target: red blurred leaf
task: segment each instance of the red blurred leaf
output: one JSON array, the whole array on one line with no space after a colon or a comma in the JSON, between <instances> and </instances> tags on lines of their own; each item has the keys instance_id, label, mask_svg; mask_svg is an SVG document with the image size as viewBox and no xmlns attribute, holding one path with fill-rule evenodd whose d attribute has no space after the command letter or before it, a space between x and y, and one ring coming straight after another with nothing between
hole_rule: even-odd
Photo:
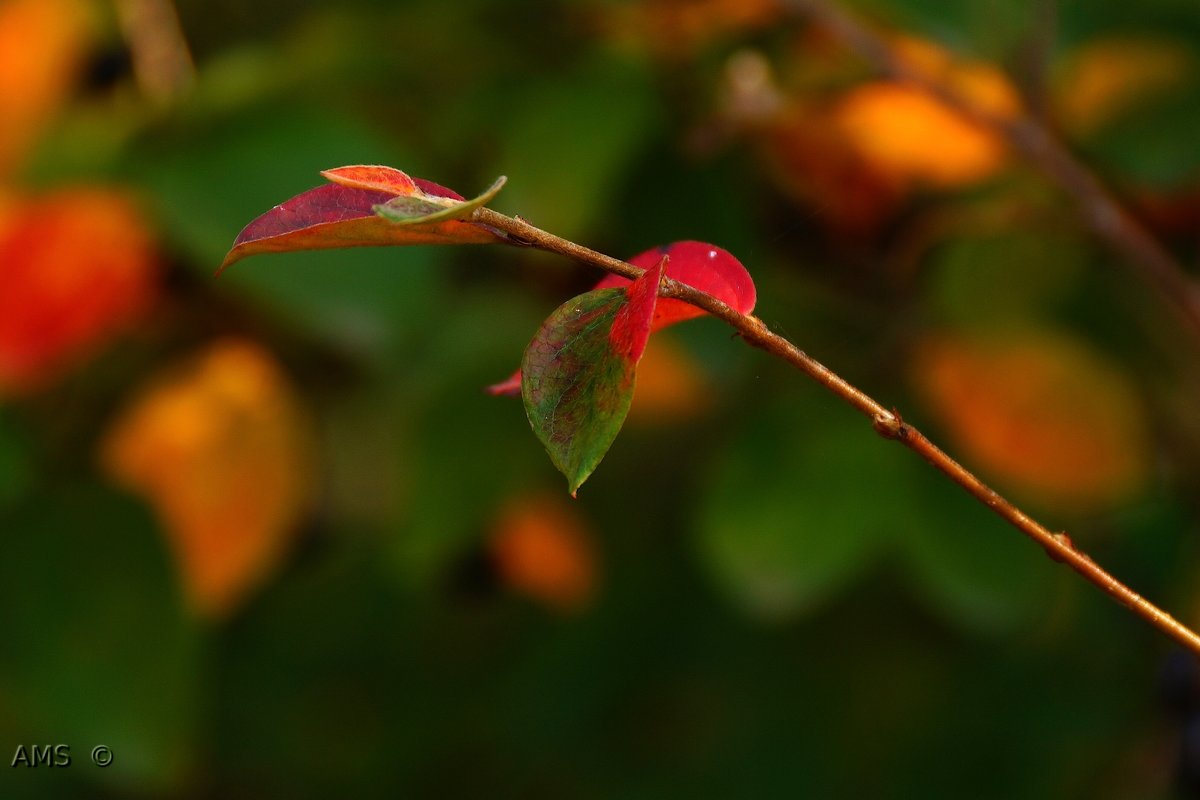
<instances>
[{"instance_id":1,"label":"red blurred leaf","mask_svg":"<svg viewBox=\"0 0 1200 800\"><path fill-rule=\"evenodd\" d=\"M503 235L486 226L462 220L477 208L493 198L505 182L500 177L486 192L469 201L437 184L413 178L394 168L377 166L348 166L321 173L332 182L293 197L249 223L238 236L219 271L245 257L259 253L385 245L493 243L506 241Z\"/></svg>"},{"instance_id":2,"label":"red blurred leaf","mask_svg":"<svg viewBox=\"0 0 1200 800\"><path fill-rule=\"evenodd\" d=\"M665 275L715 297L740 313L747 314L753 310L756 300L756 288L746 268L729 252L717 246L697 241L682 241L644 251L628 260L630 264L647 269L668 258ZM678 322L705 315L704 311L680 300L665 298L658 300L649 332L656 331ZM518 371L504 381L487 387L486 391L494 395L515 395L520 391L521 375ZM632 282L628 279L610 273L597 283L593 290L627 286Z\"/></svg>"},{"instance_id":3,"label":"red blurred leaf","mask_svg":"<svg viewBox=\"0 0 1200 800\"><path fill-rule=\"evenodd\" d=\"M126 194L107 188L83 186L61 189L34 199L0 199L0 272L4 283L0 295L0 396L40 389L140 318L153 302L157 292L159 265L148 225L140 211Z\"/></svg>"},{"instance_id":4,"label":"red blurred leaf","mask_svg":"<svg viewBox=\"0 0 1200 800\"><path fill-rule=\"evenodd\" d=\"M526 350L522 366L522 396L531 427L542 442L556 467L567 477L572 496L600 462L622 426L632 401L636 366L648 338L657 303L657 289L669 260L665 257L626 288L609 288L590 291L563 304L544 322Z\"/></svg>"}]
</instances>

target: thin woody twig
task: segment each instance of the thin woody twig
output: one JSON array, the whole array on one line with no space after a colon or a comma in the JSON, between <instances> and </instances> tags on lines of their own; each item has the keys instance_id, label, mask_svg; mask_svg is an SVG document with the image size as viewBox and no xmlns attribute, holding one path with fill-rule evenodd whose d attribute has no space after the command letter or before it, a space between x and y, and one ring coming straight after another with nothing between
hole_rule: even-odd
<instances>
[{"instance_id":1,"label":"thin woody twig","mask_svg":"<svg viewBox=\"0 0 1200 800\"><path fill-rule=\"evenodd\" d=\"M195 68L180 23L177 11L170 0L115 0L118 19L129 45L136 79L142 90L156 102L166 104L180 96L195 82Z\"/></svg>"},{"instance_id":2,"label":"thin woody twig","mask_svg":"<svg viewBox=\"0 0 1200 800\"><path fill-rule=\"evenodd\" d=\"M867 417L881 437L901 443L915 452L1018 530L1043 547L1053 559L1067 564L1084 578L1155 627L1200 656L1200 636L1118 580L1076 547L1065 533L1051 531L1005 499L889 409L804 352L787 339L772 331L758 317L739 313L713 296L671 279L664 279L660 287L660 296L678 299L702 309L736 329L747 343L787 362L812 378ZM486 208L474 211L473 219L505 233L526 245L565 256L633 280L642 273L642 269L549 233L518 219L506 216Z\"/></svg>"},{"instance_id":3,"label":"thin woody twig","mask_svg":"<svg viewBox=\"0 0 1200 800\"><path fill-rule=\"evenodd\" d=\"M1106 242L1143 276L1195 335L1200 338L1200 286L1177 259L1123 207L1112 192L1040 121L1030 114L1022 112L1012 116L999 115L981 107L957 90L938 81L903 60L885 38L842 9L824 0L782 0L786 5L831 33L850 49L886 75L922 89L962 115L1002 136L1012 148L1074 198L1086 223L1096 236Z\"/></svg>"}]
</instances>

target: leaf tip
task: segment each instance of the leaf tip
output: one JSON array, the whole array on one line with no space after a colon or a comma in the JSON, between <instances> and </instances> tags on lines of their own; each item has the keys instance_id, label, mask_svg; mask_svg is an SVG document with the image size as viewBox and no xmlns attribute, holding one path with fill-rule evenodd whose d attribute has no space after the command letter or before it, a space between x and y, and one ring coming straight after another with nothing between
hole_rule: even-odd
<instances>
[{"instance_id":1,"label":"leaf tip","mask_svg":"<svg viewBox=\"0 0 1200 800\"><path fill-rule=\"evenodd\" d=\"M522 372L518 369L515 373L503 381L484 387L484 391L491 396L521 396L522 388L521 382Z\"/></svg>"},{"instance_id":2,"label":"leaf tip","mask_svg":"<svg viewBox=\"0 0 1200 800\"><path fill-rule=\"evenodd\" d=\"M507 182L507 176L501 175L482 193L472 201L472 211L477 208L487 204L495 197Z\"/></svg>"},{"instance_id":3,"label":"leaf tip","mask_svg":"<svg viewBox=\"0 0 1200 800\"><path fill-rule=\"evenodd\" d=\"M214 278L220 277L225 270L232 265L243 258L244 254L238 250L236 244L226 255L219 266L215 269Z\"/></svg>"},{"instance_id":4,"label":"leaf tip","mask_svg":"<svg viewBox=\"0 0 1200 800\"><path fill-rule=\"evenodd\" d=\"M579 489L586 480L590 473L577 477L568 479L568 483L569 493L572 499L578 499L577 494Z\"/></svg>"}]
</instances>

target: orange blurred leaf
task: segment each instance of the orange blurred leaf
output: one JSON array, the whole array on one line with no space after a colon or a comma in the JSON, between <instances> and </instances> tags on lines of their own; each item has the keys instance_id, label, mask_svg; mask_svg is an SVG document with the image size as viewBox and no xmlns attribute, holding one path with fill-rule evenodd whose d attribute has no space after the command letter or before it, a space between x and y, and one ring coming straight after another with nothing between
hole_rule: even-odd
<instances>
[{"instance_id":1,"label":"orange blurred leaf","mask_svg":"<svg viewBox=\"0 0 1200 800\"><path fill-rule=\"evenodd\" d=\"M508 586L562 612L578 611L588 604L595 592L597 580L597 556L586 524L575 508L558 499L557 495L535 495L518 498L502 509L492 526L489 541L491 551L501 577Z\"/></svg>"},{"instance_id":2,"label":"orange blurred leaf","mask_svg":"<svg viewBox=\"0 0 1200 800\"><path fill-rule=\"evenodd\" d=\"M968 460L1025 494L1084 511L1125 500L1147 481L1150 465L1150 446L1141 403L1127 376L1077 339L1040 330L996 338L973 338L960 335L929 339L918 351L913 366L913 377L920 394Z\"/></svg>"},{"instance_id":3,"label":"orange blurred leaf","mask_svg":"<svg viewBox=\"0 0 1200 800\"><path fill-rule=\"evenodd\" d=\"M1007 161L1007 146L1000 135L970 120L917 87L890 80L873 81L853 89L838 102L832 112L835 126L864 158L899 182L950 188L982 180L996 173ZM1020 100L1015 89L999 69L984 62L956 61L946 52L922 39L900 39L894 45L900 58L923 76L954 91L985 113L1008 118L1020 111Z\"/></svg>"},{"instance_id":4,"label":"orange blurred leaf","mask_svg":"<svg viewBox=\"0 0 1200 800\"><path fill-rule=\"evenodd\" d=\"M852 238L860 238L875 230L899 205L905 194L903 182L864 156L842 133L832 119L828 108L796 104L781 111L761 127L758 138L767 164L767 174L795 199L813 209L827 225Z\"/></svg>"},{"instance_id":5,"label":"orange blurred leaf","mask_svg":"<svg viewBox=\"0 0 1200 800\"><path fill-rule=\"evenodd\" d=\"M64 102L76 78L90 35L90 23L87 5L79 0L0 0L0 147L0 180L9 175L21 163L45 125Z\"/></svg>"},{"instance_id":6,"label":"orange blurred leaf","mask_svg":"<svg viewBox=\"0 0 1200 800\"><path fill-rule=\"evenodd\" d=\"M224 339L148 384L120 414L102 443L101 464L113 480L144 496L157 512L177 558L187 596L196 613L217 617L230 611L277 566L307 504L312 468L311 433L308 421L282 371L270 354L254 343Z\"/></svg>"},{"instance_id":7,"label":"orange blurred leaf","mask_svg":"<svg viewBox=\"0 0 1200 800\"><path fill-rule=\"evenodd\" d=\"M0 395L34 389L48 381L141 315L154 299L159 269L150 233L139 211L125 195L110 189L77 186L33 199L12 198L0 204L0 328Z\"/></svg>"},{"instance_id":8,"label":"orange blurred leaf","mask_svg":"<svg viewBox=\"0 0 1200 800\"><path fill-rule=\"evenodd\" d=\"M704 412L711 404L711 394L708 382L701 366L689 352L669 339L661 336L650 338L638 369L637 388L629 413L629 422L675 423L684 422Z\"/></svg>"}]
</instances>

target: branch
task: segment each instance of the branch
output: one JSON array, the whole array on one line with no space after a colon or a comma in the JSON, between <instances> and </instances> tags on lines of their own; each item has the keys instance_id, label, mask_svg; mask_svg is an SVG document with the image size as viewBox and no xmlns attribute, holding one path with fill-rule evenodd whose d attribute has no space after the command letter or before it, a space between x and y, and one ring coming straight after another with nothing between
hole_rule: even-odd
<instances>
[{"instance_id":1,"label":"branch","mask_svg":"<svg viewBox=\"0 0 1200 800\"><path fill-rule=\"evenodd\" d=\"M1125 258L1180 316L1181 321L1200 338L1200 287L1177 259L1122 206L1113 193L1036 118L1023 112L1011 117L991 113L961 93L914 68L899 57L885 38L851 15L825 0L783 0L785 5L830 32L846 46L886 75L918 87L964 116L1002 136L1012 148L1074 198L1081 210L1084 221L1093 233Z\"/></svg>"},{"instance_id":2,"label":"branch","mask_svg":"<svg viewBox=\"0 0 1200 800\"><path fill-rule=\"evenodd\" d=\"M1052 559L1067 564L1084 578L1185 647L1200 655L1200 636L1119 581L1076 547L1064 532L1052 532L1005 499L934 444L914 427L902 421L899 414L888 409L768 327L755 316L741 314L714 297L672 279L664 278L660 287L660 296L678 299L702 309L737 330L747 343L785 361L812 378L867 417L880 435L908 447L1021 532L1043 547ZM536 228L520 219L506 216L486 208L474 211L472 219L508 234L517 243L562 255L633 280L644 270Z\"/></svg>"}]
</instances>

